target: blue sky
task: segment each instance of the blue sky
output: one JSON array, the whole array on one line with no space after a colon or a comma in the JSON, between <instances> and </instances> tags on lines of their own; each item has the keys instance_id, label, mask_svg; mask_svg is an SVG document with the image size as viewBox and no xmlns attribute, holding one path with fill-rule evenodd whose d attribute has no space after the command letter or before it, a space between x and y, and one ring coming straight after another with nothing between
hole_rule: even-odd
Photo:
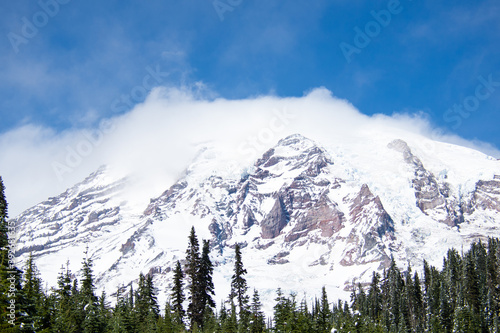
<instances>
[{"instance_id":1,"label":"blue sky","mask_svg":"<svg viewBox=\"0 0 500 333\"><path fill-rule=\"evenodd\" d=\"M476 87L482 83L477 77L500 83L500 4L496 1L270 1L222 0L217 2L186 0L117 1L42 0L0 3L1 20L0 105L1 114L0 133L27 123L41 124L57 130L86 126L99 120L130 109L130 103L112 104L124 94L130 94L148 73L146 67L163 73L153 84L184 85L202 82L219 96L234 99L270 93L280 96L299 96L315 87L324 86L336 96L348 100L364 114L423 111L435 125L469 139L480 139L500 147L499 118L500 87L495 87L486 100L467 99L471 112L447 111L456 104L461 105L467 97L474 96ZM346 43L355 47L356 27L365 32L367 27L373 29L369 41L346 59L340 45ZM391 6L396 9L390 16L388 23L375 28L373 12L379 13ZM141 101L143 91L137 88L132 102ZM23 18L35 26L38 31L32 34Z\"/></svg>"},{"instance_id":2,"label":"blue sky","mask_svg":"<svg viewBox=\"0 0 500 333\"><path fill-rule=\"evenodd\" d=\"M0 136L26 125L43 127L57 134L98 125L100 121L129 112L135 104L142 101L153 86L186 87L196 90L205 98L243 99L261 95L302 96L316 87L325 87L336 97L347 100L366 115L403 113L418 114L440 130L455 134L469 140L480 140L500 148L499 122L500 85L500 3L495 0L473 1L392 0L386 1L361 1L187 0L180 1L160 0L137 1L127 0L94 1L70 0L42 0L38 1L1 1L0 78Z\"/></svg>"}]
</instances>

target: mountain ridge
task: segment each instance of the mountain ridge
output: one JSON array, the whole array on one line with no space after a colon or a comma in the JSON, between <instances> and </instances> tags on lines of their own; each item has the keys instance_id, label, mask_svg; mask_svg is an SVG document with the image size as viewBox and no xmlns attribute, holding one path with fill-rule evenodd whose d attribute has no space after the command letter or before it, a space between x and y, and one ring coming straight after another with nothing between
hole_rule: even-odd
<instances>
[{"instance_id":1,"label":"mountain ridge","mask_svg":"<svg viewBox=\"0 0 500 333\"><path fill-rule=\"evenodd\" d=\"M68 258L77 265L84 247L89 246L94 260L98 286L112 289L134 281L140 272L153 274L164 300L170 285L171 268L176 260L183 260L185 243L189 229L193 224L202 238L210 239L215 270L216 288L230 278L231 249L235 243L241 243L251 282L264 290L264 299L270 298L276 286L284 285L313 294L321 285L329 285L335 294L344 298L355 282L368 282L373 270L385 269L393 256L400 265L418 265L424 259L440 256L449 247L460 245L488 235L499 236L500 232L496 222L500 220L500 181L493 163L480 174L491 175L489 179L471 179L464 183L453 181L455 169L449 168L437 172L426 169L428 162L422 160L405 140L395 139L376 147L381 156L393 158L384 165L395 164L394 181L386 185L389 190L380 190L392 170L378 170L376 161L362 170L352 166L348 155L335 149L328 149L299 134L283 138L237 176L226 178L217 163L217 154L209 148L204 149L182 177L149 203L141 212L132 212L122 195L130 179L113 177L109 167L103 167L69 190L26 211L15 219L19 229L18 254L21 259L32 251L43 273L49 273L49 282L55 280L58 270L52 263L64 264ZM357 152L353 149L348 152L363 157L374 145L367 144L366 151ZM362 179L376 179L379 173L382 181L367 183ZM216 292L223 297L227 292L222 285Z\"/></svg>"}]
</instances>

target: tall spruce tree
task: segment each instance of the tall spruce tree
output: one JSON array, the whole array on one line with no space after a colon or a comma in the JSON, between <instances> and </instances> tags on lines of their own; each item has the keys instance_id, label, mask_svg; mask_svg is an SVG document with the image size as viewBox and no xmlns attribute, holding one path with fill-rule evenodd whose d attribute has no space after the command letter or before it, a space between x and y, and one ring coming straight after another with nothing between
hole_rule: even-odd
<instances>
[{"instance_id":1,"label":"tall spruce tree","mask_svg":"<svg viewBox=\"0 0 500 333\"><path fill-rule=\"evenodd\" d=\"M203 309L201 306L202 301L200 292L199 283L200 257L199 244L194 227L193 225L188 240L188 247L186 251L186 264L185 273L187 280L187 286L189 294L188 298L189 302L187 310L187 314L190 321L191 328L192 330L195 326L200 327L203 320Z\"/></svg>"},{"instance_id":2,"label":"tall spruce tree","mask_svg":"<svg viewBox=\"0 0 500 333\"><path fill-rule=\"evenodd\" d=\"M179 261L177 261L174 271L174 278L172 290L171 295L172 299L172 303L173 321L177 326L184 326L183 321L185 314L184 308L183 307L183 303L185 299L183 288L183 282L184 276L181 265Z\"/></svg>"},{"instance_id":3,"label":"tall spruce tree","mask_svg":"<svg viewBox=\"0 0 500 333\"><path fill-rule=\"evenodd\" d=\"M54 308L55 312L52 326L55 333L56 332L76 332L79 328L79 317L76 295L76 290L72 289L73 283L72 275L69 269L69 261L65 266L67 267L62 266L57 281L57 289L55 289L55 304Z\"/></svg>"},{"instance_id":4,"label":"tall spruce tree","mask_svg":"<svg viewBox=\"0 0 500 333\"><path fill-rule=\"evenodd\" d=\"M199 311L204 312L208 311L207 316L211 312L210 308L211 309L215 308L215 303L212 296L214 295L214 285L212 277L213 273L213 265L210 259L210 244L209 240L203 240L203 244L202 253L200 261L200 265L198 273L198 283L200 298L200 307ZM203 328L204 326L202 321L199 326Z\"/></svg>"},{"instance_id":5,"label":"tall spruce tree","mask_svg":"<svg viewBox=\"0 0 500 333\"><path fill-rule=\"evenodd\" d=\"M367 302L368 304L367 308L369 316L374 320L378 320L381 312L382 306L382 299L380 293L380 285L379 287L380 279L380 274L374 271L372 276L372 280L369 289L367 297Z\"/></svg>"},{"instance_id":6,"label":"tall spruce tree","mask_svg":"<svg viewBox=\"0 0 500 333\"><path fill-rule=\"evenodd\" d=\"M239 312L240 330L245 331L249 324L249 312L248 307L249 297L247 294L248 287L247 282L244 276L247 274L247 270L244 268L242 260L241 249L239 244L236 244L235 249L235 261L233 273L231 280L231 290L230 297L233 301L235 298L237 303Z\"/></svg>"},{"instance_id":7,"label":"tall spruce tree","mask_svg":"<svg viewBox=\"0 0 500 333\"><path fill-rule=\"evenodd\" d=\"M221 324L222 328L222 332L227 333L237 333L238 331L238 326L237 313L236 306L234 302L234 299L231 299L230 302L231 307L230 308L230 312L229 314L225 316L224 320Z\"/></svg>"},{"instance_id":8,"label":"tall spruce tree","mask_svg":"<svg viewBox=\"0 0 500 333\"><path fill-rule=\"evenodd\" d=\"M112 333L126 333L135 331L136 324L132 306L130 300L125 291L125 287L123 286L118 288L116 295L116 299L117 299L115 307L112 312L111 325L110 323Z\"/></svg>"},{"instance_id":9,"label":"tall spruce tree","mask_svg":"<svg viewBox=\"0 0 500 333\"><path fill-rule=\"evenodd\" d=\"M145 276L141 272L139 276L139 281L138 288L136 293L135 308L136 315L136 319L139 324L139 329L142 331L148 331L154 325L151 323L156 323L159 315L159 307L157 301L156 292L153 283L152 276L149 274Z\"/></svg>"},{"instance_id":10,"label":"tall spruce tree","mask_svg":"<svg viewBox=\"0 0 500 333\"><path fill-rule=\"evenodd\" d=\"M290 306L289 301L284 295L280 287L277 291L276 303L274 307L274 327L276 332L285 332L290 329L290 321L291 317L290 312Z\"/></svg>"},{"instance_id":11,"label":"tall spruce tree","mask_svg":"<svg viewBox=\"0 0 500 333\"><path fill-rule=\"evenodd\" d=\"M251 306L250 325L250 333L261 333L265 331L265 318L264 314L262 310L262 305L258 291L254 289Z\"/></svg>"},{"instance_id":12,"label":"tall spruce tree","mask_svg":"<svg viewBox=\"0 0 500 333\"><path fill-rule=\"evenodd\" d=\"M331 330L331 311L329 305L326 289L323 285L322 290L321 302L319 303L319 307L317 317L317 325L318 323L319 332L330 332Z\"/></svg>"},{"instance_id":13,"label":"tall spruce tree","mask_svg":"<svg viewBox=\"0 0 500 333\"><path fill-rule=\"evenodd\" d=\"M81 287L77 297L79 306L79 311L81 314L81 326L84 333L93 333L102 332L104 324L99 321L99 315L98 298L95 294L95 290L93 270L93 261L88 255L89 250L87 246L85 253L85 257L82 262L82 270L81 268L82 276Z\"/></svg>"},{"instance_id":14,"label":"tall spruce tree","mask_svg":"<svg viewBox=\"0 0 500 333\"><path fill-rule=\"evenodd\" d=\"M32 253L30 253L24 268L23 285L23 289L22 289L26 302L25 308L24 324L32 330L37 332L47 327L48 323L47 318L43 318L42 314L45 301L45 296L42 289L42 281L40 277L38 269L35 264Z\"/></svg>"}]
</instances>

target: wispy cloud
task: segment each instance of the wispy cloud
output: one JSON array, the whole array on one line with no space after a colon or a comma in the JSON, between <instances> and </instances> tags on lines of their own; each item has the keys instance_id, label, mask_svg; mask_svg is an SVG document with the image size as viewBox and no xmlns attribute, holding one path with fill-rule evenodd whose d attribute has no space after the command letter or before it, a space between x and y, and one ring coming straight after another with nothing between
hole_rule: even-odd
<instances>
[{"instance_id":1,"label":"wispy cloud","mask_svg":"<svg viewBox=\"0 0 500 333\"><path fill-rule=\"evenodd\" d=\"M132 174L142 181L143 186L149 189L151 195L158 195L177 179L195 155L201 143L211 142L223 148L224 157L240 166L247 165L284 136L297 132L321 142L344 142L357 135L358 131L392 129L398 133L415 133L439 140L456 143L500 155L497 149L482 143L470 142L451 135L437 133L423 114L396 114L391 117L379 115L369 117L362 114L346 101L335 98L324 88L314 89L303 97L289 98L266 96L238 100L214 99L215 94L199 84L195 87L183 88L156 88L144 102L139 104L128 113L114 117L101 127L84 130L65 131L60 133L39 126L25 125L0 136L0 172L5 180L12 214L16 214L29 206L58 193L82 179L103 164L115 165L122 174ZM62 165L66 169L56 169Z\"/></svg>"}]
</instances>

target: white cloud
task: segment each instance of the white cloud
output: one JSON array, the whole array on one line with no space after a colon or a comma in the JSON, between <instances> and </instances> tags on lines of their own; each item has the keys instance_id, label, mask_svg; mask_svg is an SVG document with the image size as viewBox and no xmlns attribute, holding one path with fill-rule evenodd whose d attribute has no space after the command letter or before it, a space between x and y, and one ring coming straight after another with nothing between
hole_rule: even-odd
<instances>
[{"instance_id":1,"label":"white cloud","mask_svg":"<svg viewBox=\"0 0 500 333\"><path fill-rule=\"evenodd\" d=\"M239 100L213 99L213 94L207 93L210 98L203 98L201 92L192 93L190 89L156 88L144 102L138 105L128 113L103 122L98 128L57 133L52 130L31 125L25 125L0 136L0 173L5 181L7 199L10 205L10 215L15 216L23 210L47 198L58 194L84 178L103 164L112 164L123 174L134 174L150 196L158 195L170 186L184 170L195 155L200 143L211 141L218 143L228 159L236 161L242 165L250 163L280 139L292 133L300 133L320 142L340 142L360 131L381 130L416 133L435 139L483 150L491 155L500 156L499 151L487 144L467 141L452 135L444 135L434 129L423 115L398 114L391 116L376 115L371 117L362 114L346 101L335 98L324 88L314 89L301 98L284 98L273 96L263 96Z\"/></svg>"}]
</instances>

